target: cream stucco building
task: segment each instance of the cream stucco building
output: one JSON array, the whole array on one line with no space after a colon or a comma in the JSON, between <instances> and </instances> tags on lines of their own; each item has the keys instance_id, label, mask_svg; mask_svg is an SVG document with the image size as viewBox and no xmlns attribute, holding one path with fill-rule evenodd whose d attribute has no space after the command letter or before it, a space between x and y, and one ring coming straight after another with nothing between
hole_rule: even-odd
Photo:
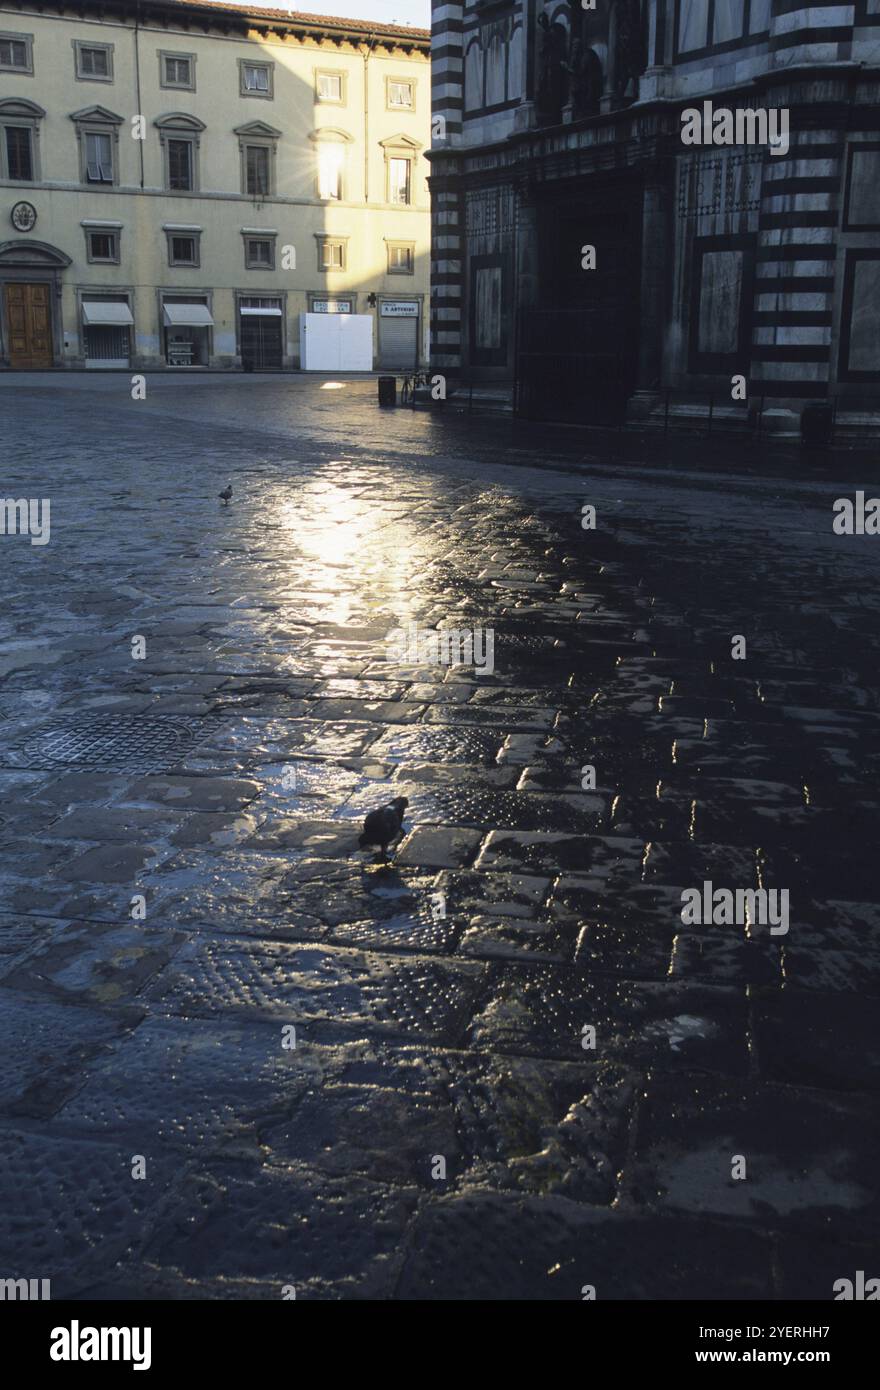
<instances>
[{"instance_id":1,"label":"cream stucco building","mask_svg":"<svg viewBox=\"0 0 880 1390\"><path fill-rule=\"evenodd\" d=\"M300 313L372 316L374 365L410 368L427 355L430 217L425 152L430 143L430 38L424 31L195 0L105 0L32 5L0 3L0 365L21 369L88 366L259 369L300 365Z\"/></svg>"}]
</instances>

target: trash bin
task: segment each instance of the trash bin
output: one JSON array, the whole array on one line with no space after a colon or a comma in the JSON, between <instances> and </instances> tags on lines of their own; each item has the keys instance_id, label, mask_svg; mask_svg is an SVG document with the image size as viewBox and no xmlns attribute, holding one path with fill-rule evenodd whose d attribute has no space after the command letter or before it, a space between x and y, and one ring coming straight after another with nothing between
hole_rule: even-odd
<instances>
[{"instance_id":1,"label":"trash bin","mask_svg":"<svg viewBox=\"0 0 880 1390\"><path fill-rule=\"evenodd\" d=\"M390 376L383 376L378 379L378 402L380 406L396 406L397 400L397 382L396 377Z\"/></svg>"},{"instance_id":2,"label":"trash bin","mask_svg":"<svg viewBox=\"0 0 880 1390\"><path fill-rule=\"evenodd\" d=\"M831 405L827 403L811 402L805 406L802 412L800 426L802 447L828 448L831 442L833 413Z\"/></svg>"}]
</instances>

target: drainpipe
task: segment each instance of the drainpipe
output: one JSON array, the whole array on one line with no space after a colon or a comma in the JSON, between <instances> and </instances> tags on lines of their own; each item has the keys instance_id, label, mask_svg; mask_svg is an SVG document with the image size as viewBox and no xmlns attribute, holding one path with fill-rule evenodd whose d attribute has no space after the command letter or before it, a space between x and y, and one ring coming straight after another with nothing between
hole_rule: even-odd
<instances>
[{"instance_id":1,"label":"drainpipe","mask_svg":"<svg viewBox=\"0 0 880 1390\"><path fill-rule=\"evenodd\" d=\"M134 49L135 61L137 115L143 116L141 100L141 87L139 53L140 4L136 3L135 10ZM144 190L145 182L144 140L139 140L140 182L140 189Z\"/></svg>"},{"instance_id":2,"label":"drainpipe","mask_svg":"<svg viewBox=\"0 0 880 1390\"><path fill-rule=\"evenodd\" d=\"M369 139L369 77L368 64L376 43L375 38L371 33L368 38L366 50L363 54L364 64L364 185L365 203L369 203L369 160L370 156Z\"/></svg>"}]
</instances>

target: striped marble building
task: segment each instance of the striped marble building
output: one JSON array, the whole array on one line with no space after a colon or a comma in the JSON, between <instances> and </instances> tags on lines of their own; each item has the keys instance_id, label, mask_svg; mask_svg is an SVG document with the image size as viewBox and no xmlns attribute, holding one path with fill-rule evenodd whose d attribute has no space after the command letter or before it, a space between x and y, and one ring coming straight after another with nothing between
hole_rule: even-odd
<instances>
[{"instance_id":1,"label":"striped marble building","mask_svg":"<svg viewBox=\"0 0 880 1390\"><path fill-rule=\"evenodd\" d=\"M558 393L560 410L591 393L615 410L646 408L666 389L699 399L733 393L732 378L746 377L749 406L771 426L794 427L805 403L833 398L853 409L880 408L880 0L806 6L803 0L591 0L481 0L434 0L432 47L434 97L432 342L435 367L489 379L533 376L541 393ZM762 121L788 134L770 146ZM700 116L699 144L685 142L695 119Z\"/></svg>"}]
</instances>

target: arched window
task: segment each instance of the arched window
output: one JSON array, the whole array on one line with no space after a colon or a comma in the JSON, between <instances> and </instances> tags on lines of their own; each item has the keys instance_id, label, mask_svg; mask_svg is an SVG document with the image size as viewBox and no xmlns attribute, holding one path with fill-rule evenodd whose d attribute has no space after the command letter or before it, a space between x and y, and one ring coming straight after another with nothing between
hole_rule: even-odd
<instances>
[{"instance_id":1,"label":"arched window","mask_svg":"<svg viewBox=\"0 0 880 1390\"><path fill-rule=\"evenodd\" d=\"M513 29L509 45L507 69L507 101L520 100L524 93L524 73L523 69L524 61L523 29L522 25L518 25Z\"/></svg>"},{"instance_id":2,"label":"arched window","mask_svg":"<svg viewBox=\"0 0 880 1390\"><path fill-rule=\"evenodd\" d=\"M465 59L464 76L464 112L472 112L481 109L483 105L483 54L479 39L474 39L467 51Z\"/></svg>"},{"instance_id":3,"label":"arched window","mask_svg":"<svg viewBox=\"0 0 880 1390\"><path fill-rule=\"evenodd\" d=\"M36 182L40 180L39 142L40 121L45 115L44 109L30 100L9 98L0 102L0 177L18 182Z\"/></svg>"},{"instance_id":4,"label":"arched window","mask_svg":"<svg viewBox=\"0 0 880 1390\"><path fill-rule=\"evenodd\" d=\"M503 103L505 99L505 47L501 34L496 31L490 42L486 59L486 106L492 106Z\"/></svg>"},{"instance_id":5,"label":"arched window","mask_svg":"<svg viewBox=\"0 0 880 1390\"><path fill-rule=\"evenodd\" d=\"M119 158L119 130L124 118L98 105L70 114L74 123L80 154L80 179L83 184L118 185L120 181Z\"/></svg>"},{"instance_id":6,"label":"arched window","mask_svg":"<svg viewBox=\"0 0 880 1390\"><path fill-rule=\"evenodd\" d=\"M154 123L158 129L163 154L164 176L164 186L167 191L178 192L196 191L199 187L199 150L201 134L206 126L198 118L176 111L157 118Z\"/></svg>"}]
</instances>

